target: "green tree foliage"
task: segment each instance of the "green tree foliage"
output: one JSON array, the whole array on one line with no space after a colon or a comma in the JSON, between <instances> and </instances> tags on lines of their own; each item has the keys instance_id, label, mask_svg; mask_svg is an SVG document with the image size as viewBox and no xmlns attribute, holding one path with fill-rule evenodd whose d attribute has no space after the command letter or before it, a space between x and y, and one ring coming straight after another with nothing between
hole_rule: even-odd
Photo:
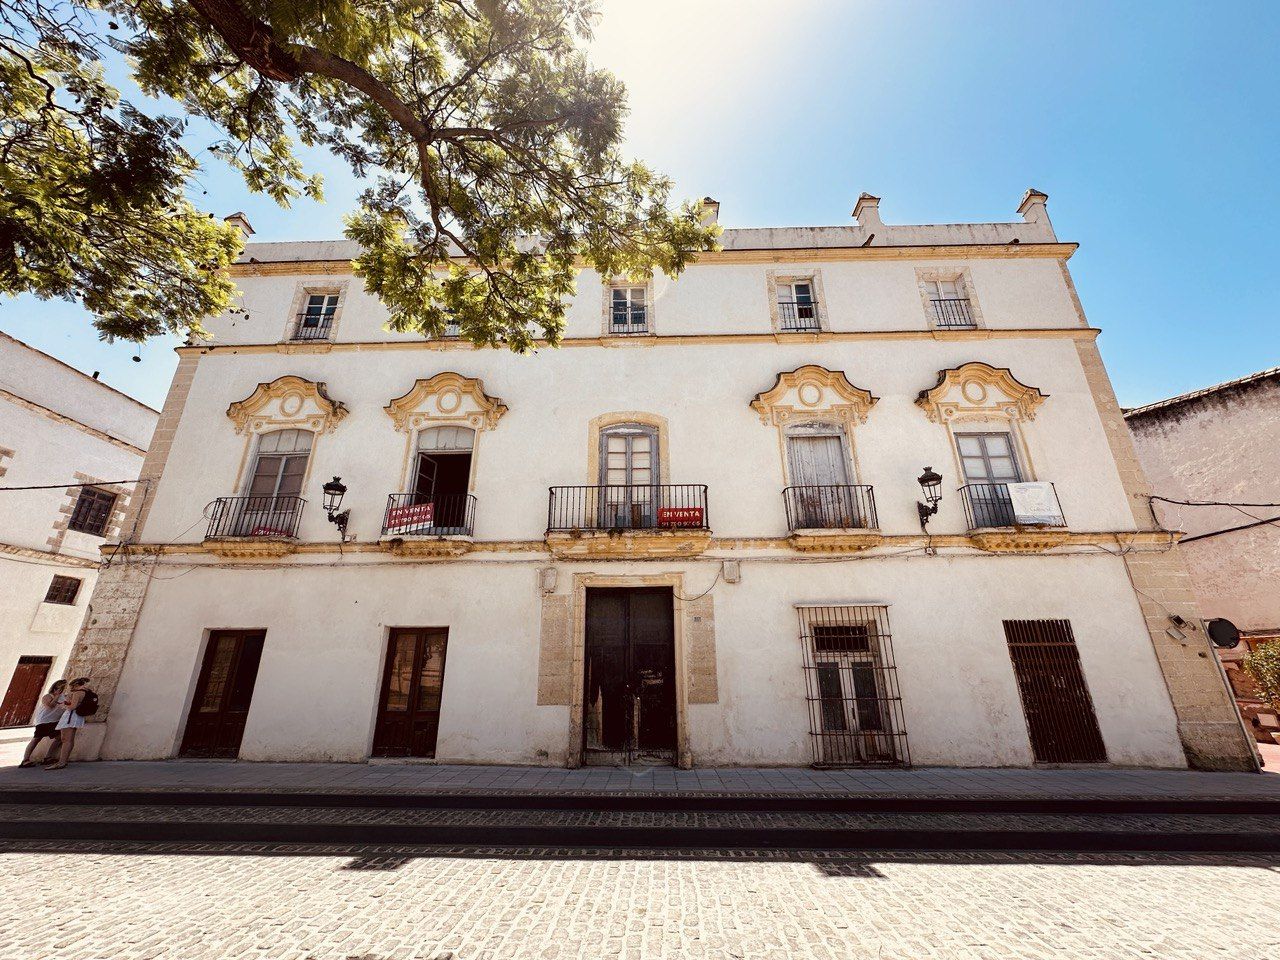
<instances>
[{"instance_id":1,"label":"green tree foliage","mask_svg":"<svg viewBox=\"0 0 1280 960\"><path fill-rule=\"evenodd\" d=\"M1260 645L1243 658L1242 664L1245 670L1258 686L1262 695L1273 709L1280 710L1280 640L1272 640Z\"/></svg>"},{"instance_id":2,"label":"green tree foliage","mask_svg":"<svg viewBox=\"0 0 1280 960\"><path fill-rule=\"evenodd\" d=\"M0 257L0 292L83 297L106 334L139 339L163 329L199 331L199 318L228 306L232 290L222 271L239 251L231 228L195 211L184 190L197 165L181 146L182 122L146 115L103 81L102 62L110 49L125 56L141 91L173 99L223 132L212 153L239 170L248 186L286 205L302 194L318 198L321 186L297 158L297 144L328 148L368 184L345 230L363 248L355 268L390 309L394 329L439 335L451 321L472 341L526 351L539 337L557 343L577 267L587 264L606 276L676 275L698 251L713 248L719 230L702 222L699 204L671 207L671 182L620 153L626 94L615 77L590 65L582 52L596 14L589 0L0 0Z\"/></svg>"}]
</instances>

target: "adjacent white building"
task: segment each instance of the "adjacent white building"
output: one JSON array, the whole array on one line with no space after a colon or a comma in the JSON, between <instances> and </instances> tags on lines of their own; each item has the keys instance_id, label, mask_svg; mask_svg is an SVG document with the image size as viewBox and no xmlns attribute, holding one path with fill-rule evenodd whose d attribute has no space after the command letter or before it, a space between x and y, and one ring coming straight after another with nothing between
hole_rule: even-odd
<instances>
[{"instance_id":1,"label":"adjacent white building","mask_svg":"<svg viewBox=\"0 0 1280 960\"><path fill-rule=\"evenodd\" d=\"M24 736L38 695L65 670L71 648L89 605L101 557L100 547L110 538L119 537L133 485L118 483L138 477L158 414L153 409L38 350L0 332L0 685L0 726L8 736Z\"/></svg>"},{"instance_id":2,"label":"adjacent white building","mask_svg":"<svg viewBox=\"0 0 1280 960\"><path fill-rule=\"evenodd\" d=\"M585 763L1022 765L1064 763L1251 768L1253 752L1195 619L1194 602L1171 534L1154 523L1133 449L1066 265L1076 246L1056 239L1040 192L1027 191L1015 223L886 226L873 196L859 198L854 226L726 230L721 251L704 255L679 278L637 283L581 272L563 346L527 356L386 331L387 312L351 273L352 246L343 242L251 243L235 272L246 313L210 319L211 342L179 349L180 364L144 469L155 491L127 520L125 558L103 575L73 668L95 676L105 709L78 742L88 756L362 761L385 757L572 766Z\"/></svg>"}]
</instances>

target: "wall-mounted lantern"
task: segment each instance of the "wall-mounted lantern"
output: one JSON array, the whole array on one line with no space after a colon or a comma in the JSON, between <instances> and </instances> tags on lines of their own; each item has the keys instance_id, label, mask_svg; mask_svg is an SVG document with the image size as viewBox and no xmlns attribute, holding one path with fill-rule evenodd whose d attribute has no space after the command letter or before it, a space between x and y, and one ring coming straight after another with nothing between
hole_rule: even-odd
<instances>
[{"instance_id":1,"label":"wall-mounted lantern","mask_svg":"<svg viewBox=\"0 0 1280 960\"><path fill-rule=\"evenodd\" d=\"M926 466L918 481L923 493L924 502L917 502L919 516L922 530L925 529L930 518L937 513L942 496L941 490L942 476L933 470L931 466Z\"/></svg>"},{"instance_id":2,"label":"wall-mounted lantern","mask_svg":"<svg viewBox=\"0 0 1280 960\"><path fill-rule=\"evenodd\" d=\"M338 527L341 539L345 540L350 510L338 512L347 488L341 481L341 477L335 476L332 480L323 485L323 504L328 520Z\"/></svg>"}]
</instances>

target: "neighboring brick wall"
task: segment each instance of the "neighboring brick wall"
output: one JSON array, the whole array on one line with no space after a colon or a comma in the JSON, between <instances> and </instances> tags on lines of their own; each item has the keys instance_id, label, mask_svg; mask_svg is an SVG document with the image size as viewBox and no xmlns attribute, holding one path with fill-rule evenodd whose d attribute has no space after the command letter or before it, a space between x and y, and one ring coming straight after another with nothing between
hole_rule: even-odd
<instances>
[{"instance_id":1,"label":"neighboring brick wall","mask_svg":"<svg viewBox=\"0 0 1280 960\"><path fill-rule=\"evenodd\" d=\"M1152 530L1161 528L1151 509L1149 497L1152 491L1141 465L1128 426L1125 421L1096 343L1092 341L1075 341L1086 379L1102 421L1110 449L1137 526L1141 530Z\"/></svg>"},{"instance_id":2,"label":"neighboring brick wall","mask_svg":"<svg viewBox=\"0 0 1280 960\"><path fill-rule=\"evenodd\" d=\"M1180 551L1176 548L1162 553L1136 553L1123 556L1175 711L1182 745L1192 768L1213 770L1255 770L1253 747L1240 724L1234 701L1220 673L1207 637L1199 628L1187 628L1185 641L1170 636L1167 631L1174 625L1169 616L1175 614L1194 624L1200 618L1191 579ZM1144 531L1160 528L1150 507L1150 489L1095 342L1076 341L1077 350L1138 528Z\"/></svg>"},{"instance_id":3,"label":"neighboring brick wall","mask_svg":"<svg viewBox=\"0 0 1280 960\"><path fill-rule=\"evenodd\" d=\"M99 574L84 625L68 660L66 676L90 676L100 701L98 713L92 718L92 722L104 722L107 718L145 598L154 561L151 557L131 555L126 546ZM198 356L184 353L180 359L140 474L152 482L138 484L139 493L119 516L113 515L111 523L126 545L140 537L160 477L171 448L174 434L191 389Z\"/></svg>"},{"instance_id":4,"label":"neighboring brick wall","mask_svg":"<svg viewBox=\"0 0 1280 960\"><path fill-rule=\"evenodd\" d=\"M129 560L120 556L112 565L102 569L98 575L86 620L67 663L65 677L89 676L100 700L99 709L91 722L102 722L107 719L128 650L147 590L153 561L149 558Z\"/></svg>"},{"instance_id":5,"label":"neighboring brick wall","mask_svg":"<svg viewBox=\"0 0 1280 960\"><path fill-rule=\"evenodd\" d=\"M134 540L141 537L150 508L155 498L155 491L171 450L174 437L193 383L199 356L192 354L182 354L180 358L140 473L141 478L150 480L149 484L141 484L136 506L124 520L125 539Z\"/></svg>"}]
</instances>

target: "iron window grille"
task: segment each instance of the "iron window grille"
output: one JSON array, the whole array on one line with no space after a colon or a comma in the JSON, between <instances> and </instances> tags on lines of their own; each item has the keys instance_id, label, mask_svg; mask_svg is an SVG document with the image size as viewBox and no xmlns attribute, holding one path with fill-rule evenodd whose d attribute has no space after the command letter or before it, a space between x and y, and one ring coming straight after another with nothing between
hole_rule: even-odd
<instances>
[{"instance_id":1,"label":"iron window grille","mask_svg":"<svg viewBox=\"0 0 1280 960\"><path fill-rule=\"evenodd\" d=\"M617 334L649 333L646 293L646 287L612 287L611 292L611 332Z\"/></svg>"},{"instance_id":2,"label":"iron window grille","mask_svg":"<svg viewBox=\"0 0 1280 960\"><path fill-rule=\"evenodd\" d=\"M969 483L959 488L964 506L967 525L969 530L1009 527L1040 527L1063 528L1067 526L1056 492L1056 487L1049 485L1057 515L1037 517L1035 521L1019 520L1009 490L1009 483Z\"/></svg>"},{"instance_id":3,"label":"iron window grille","mask_svg":"<svg viewBox=\"0 0 1280 960\"><path fill-rule=\"evenodd\" d=\"M803 653L813 761L816 766L910 765L910 758L892 644L887 607L875 605L840 605L836 606L802 606L798 608Z\"/></svg>"},{"instance_id":4,"label":"iron window grille","mask_svg":"<svg viewBox=\"0 0 1280 960\"><path fill-rule=\"evenodd\" d=\"M1038 763L1104 763L1108 759L1069 620L1004 620L1003 626L1024 712L1034 759Z\"/></svg>"},{"instance_id":5,"label":"iron window grille","mask_svg":"<svg viewBox=\"0 0 1280 960\"><path fill-rule=\"evenodd\" d=\"M549 488L547 532L564 532L580 530L621 530L636 529L669 530L709 529L707 486L694 484L558 486Z\"/></svg>"},{"instance_id":6,"label":"iron window grille","mask_svg":"<svg viewBox=\"0 0 1280 960\"><path fill-rule=\"evenodd\" d=\"M69 529L97 536L104 536L109 521L117 499L116 494L93 487L82 487L68 524Z\"/></svg>"},{"instance_id":7,"label":"iron window grille","mask_svg":"<svg viewBox=\"0 0 1280 960\"><path fill-rule=\"evenodd\" d=\"M789 530L814 529L877 529L878 525L873 488L869 485L802 485L785 487L783 493Z\"/></svg>"},{"instance_id":8,"label":"iron window grille","mask_svg":"<svg viewBox=\"0 0 1280 960\"><path fill-rule=\"evenodd\" d=\"M59 575L54 574L43 602L64 605L74 605L76 601L82 581L78 578Z\"/></svg>"},{"instance_id":9,"label":"iron window grille","mask_svg":"<svg viewBox=\"0 0 1280 960\"><path fill-rule=\"evenodd\" d=\"M339 294L314 294L309 296L304 311L298 315L292 339L304 341L328 340L339 301Z\"/></svg>"},{"instance_id":10,"label":"iron window grille","mask_svg":"<svg viewBox=\"0 0 1280 960\"><path fill-rule=\"evenodd\" d=\"M234 537L259 537L269 539L281 539L296 538L301 515L305 500L296 496L242 496L219 498L214 502L206 539Z\"/></svg>"}]
</instances>

